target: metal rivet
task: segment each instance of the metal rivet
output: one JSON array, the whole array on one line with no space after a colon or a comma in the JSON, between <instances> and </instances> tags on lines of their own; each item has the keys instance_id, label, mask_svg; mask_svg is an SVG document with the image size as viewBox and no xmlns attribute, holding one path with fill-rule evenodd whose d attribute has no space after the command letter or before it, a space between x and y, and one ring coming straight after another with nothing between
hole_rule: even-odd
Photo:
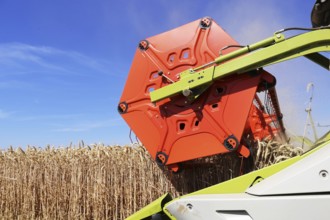
<instances>
[{"instance_id":1,"label":"metal rivet","mask_svg":"<svg viewBox=\"0 0 330 220\"><path fill-rule=\"evenodd\" d=\"M328 172L325 170L321 170L319 174L321 178L326 179L328 178Z\"/></svg>"},{"instance_id":2,"label":"metal rivet","mask_svg":"<svg viewBox=\"0 0 330 220\"><path fill-rule=\"evenodd\" d=\"M189 203L185 206L187 206L187 208L191 210L193 207L193 205Z\"/></svg>"},{"instance_id":3,"label":"metal rivet","mask_svg":"<svg viewBox=\"0 0 330 220\"><path fill-rule=\"evenodd\" d=\"M189 89L184 89L182 92L182 94L186 97L192 94L192 91Z\"/></svg>"}]
</instances>

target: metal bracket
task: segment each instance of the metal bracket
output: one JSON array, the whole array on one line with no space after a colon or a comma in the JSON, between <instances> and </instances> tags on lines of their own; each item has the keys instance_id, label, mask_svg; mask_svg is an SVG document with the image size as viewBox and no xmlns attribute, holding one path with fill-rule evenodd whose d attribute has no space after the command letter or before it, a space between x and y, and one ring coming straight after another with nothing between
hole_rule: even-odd
<instances>
[{"instance_id":1,"label":"metal bracket","mask_svg":"<svg viewBox=\"0 0 330 220\"><path fill-rule=\"evenodd\" d=\"M330 71L330 59L329 59L321 54L319 53L311 53L313 54L309 54L305 55L305 57L314 62L322 67L326 68L325 69Z\"/></svg>"}]
</instances>

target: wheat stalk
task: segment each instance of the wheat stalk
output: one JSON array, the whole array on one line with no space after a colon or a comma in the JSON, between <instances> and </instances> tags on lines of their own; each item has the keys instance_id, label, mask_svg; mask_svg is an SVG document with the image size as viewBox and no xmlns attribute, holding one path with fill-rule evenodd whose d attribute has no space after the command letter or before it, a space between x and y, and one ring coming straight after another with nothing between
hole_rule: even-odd
<instances>
[{"instance_id":1,"label":"wheat stalk","mask_svg":"<svg viewBox=\"0 0 330 220\"><path fill-rule=\"evenodd\" d=\"M20 148L0 151L0 216L7 219L123 219L151 202L166 192L171 193L174 197L194 191L232 178L242 174L242 168L248 164L234 153L203 158L183 163L186 169L182 172L175 175L166 170L160 169L150 157L143 146L106 146L99 144L87 146L82 142L76 147L71 145L66 148L57 148L50 146L39 148L29 146L24 150ZM255 144L259 146L253 156L255 162L250 169L257 169L286 159L301 153L302 151L287 145L268 140Z\"/></svg>"}]
</instances>

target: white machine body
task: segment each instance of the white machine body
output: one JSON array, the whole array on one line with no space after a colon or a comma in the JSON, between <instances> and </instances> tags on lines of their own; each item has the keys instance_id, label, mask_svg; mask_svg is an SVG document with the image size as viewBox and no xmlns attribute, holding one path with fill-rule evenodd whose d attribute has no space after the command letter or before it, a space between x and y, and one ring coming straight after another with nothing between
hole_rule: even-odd
<instances>
[{"instance_id":1,"label":"white machine body","mask_svg":"<svg viewBox=\"0 0 330 220\"><path fill-rule=\"evenodd\" d=\"M177 219L187 220L204 219L235 220L300 220L304 219L323 220L330 220L330 144L327 145L283 170L267 178L247 189L245 193L233 194L210 194L187 196L169 203L165 208Z\"/></svg>"}]
</instances>

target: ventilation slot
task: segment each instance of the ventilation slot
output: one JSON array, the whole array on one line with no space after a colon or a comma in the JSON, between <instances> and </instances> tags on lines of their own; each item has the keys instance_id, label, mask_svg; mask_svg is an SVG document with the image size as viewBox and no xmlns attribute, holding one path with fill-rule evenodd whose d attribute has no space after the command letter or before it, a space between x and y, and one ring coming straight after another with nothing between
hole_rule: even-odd
<instances>
[{"instance_id":1,"label":"ventilation slot","mask_svg":"<svg viewBox=\"0 0 330 220\"><path fill-rule=\"evenodd\" d=\"M152 72L151 75L150 79L157 79L159 76L158 72Z\"/></svg>"},{"instance_id":2,"label":"ventilation slot","mask_svg":"<svg viewBox=\"0 0 330 220\"><path fill-rule=\"evenodd\" d=\"M183 131L185 128L185 123L180 123L179 126L180 131Z\"/></svg>"},{"instance_id":3,"label":"ventilation slot","mask_svg":"<svg viewBox=\"0 0 330 220\"><path fill-rule=\"evenodd\" d=\"M194 124L196 128L197 127L199 126L199 120L196 120Z\"/></svg>"},{"instance_id":4,"label":"ventilation slot","mask_svg":"<svg viewBox=\"0 0 330 220\"><path fill-rule=\"evenodd\" d=\"M152 85L147 86L145 92L146 94L150 94L148 93L152 92L157 88L156 85L152 84Z\"/></svg>"},{"instance_id":5,"label":"ventilation slot","mask_svg":"<svg viewBox=\"0 0 330 220\"><path fill-rule=\"evenodd\" d=\"M183 50L180 57L182 58L180 59L189 59L190 57L190 49L187 49Z\"/></svg>"},{"instance_id":6,"label":"ventilation slot","mask_svg":"<svg viewBox=\"0 0 330 220\"><path fill-rule=\"evenodd\" d=\"M223 93L224 92L224 88L220 87L216 88L216 94L219 95Z\"/></svg>"},{"instance_id":7,"label":"ventilation slot","mask_svg":"<svg viewBox=\"0 0 330 220\"><path fill-rule=\"evenodd\" d=\"M168 58L168 62L169 64L173 64L175 60L176 55L177 54L173 53L169 55Z\"/></svg>"}]
</instances>

